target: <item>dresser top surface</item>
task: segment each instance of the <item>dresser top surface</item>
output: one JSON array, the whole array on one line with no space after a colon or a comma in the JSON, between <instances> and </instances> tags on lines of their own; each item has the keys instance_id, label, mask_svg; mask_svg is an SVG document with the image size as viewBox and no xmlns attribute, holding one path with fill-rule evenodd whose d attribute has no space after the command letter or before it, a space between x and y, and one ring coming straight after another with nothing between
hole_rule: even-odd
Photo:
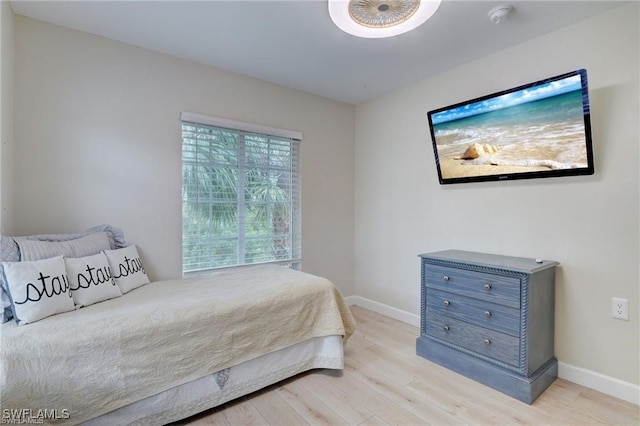
<instances>
[{"instance_id":1,"label":"dresser top surface","mask_svg":"<svg viewBox=\"0 0 640 426\"><path fill-rule=\"evenodd\" d=\"M426 259L449 261L496 268L502 268L510 270L515 270L527 273L531 273L557 266L558 262L546 260L538 261L541 259L526 258L500 255L458 250L445 250L443 251L420 254L419 257Z\"/></svg>"}]
</instances>

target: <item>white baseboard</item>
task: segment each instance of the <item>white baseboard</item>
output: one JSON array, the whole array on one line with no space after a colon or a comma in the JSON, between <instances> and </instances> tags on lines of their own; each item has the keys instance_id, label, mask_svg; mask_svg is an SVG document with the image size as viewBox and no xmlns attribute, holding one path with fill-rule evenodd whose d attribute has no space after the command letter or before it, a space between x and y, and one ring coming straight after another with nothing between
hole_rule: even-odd
<instances>
[{"instance_id":1,"label":"white baseboard","mask_svg":"<svg viewBox=\"0 0 640 426\"><path fill-rule=\"evenodd\" d=\"M565 380L584 386L631 403L640 405L640 386L595 372L558 361L558 377ZM413 314L373 300L358 296L348 296L344 299L349 306L355 305L406 323L418 327L420 326L420 319L419 315Z\"/></svg>"},{"instance_id":2,"label":"white baseboard","mask_svg":"<svg viewBox=\"0 0 640 426\"><path fill-rule=\"evenodd\" d=\"M344 298L348 306L355 305L403 322L420 328L420 319L419 315L413 314L373 300L358 296L348 296Z\"/></svg>"},{"instance_id":3,"label":"white baseboard","mask_svg":"<svg viewBox=\"0 0 640 426\"><path fill-rule=\"evenodd\" d=\"M617 379L612 377L571 365L558 361L558 376L563 379L584 386L640 406L640 386Z\"/></svg>"}]
</instances>

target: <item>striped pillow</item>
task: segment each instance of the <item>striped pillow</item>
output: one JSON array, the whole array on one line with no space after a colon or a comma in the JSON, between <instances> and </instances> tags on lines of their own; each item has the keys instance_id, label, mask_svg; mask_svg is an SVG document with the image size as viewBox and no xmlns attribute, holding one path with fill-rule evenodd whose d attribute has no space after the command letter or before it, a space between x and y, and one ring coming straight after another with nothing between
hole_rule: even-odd
<instances>
[{"instance_id":1,"label":"striped pillow","mask_svg":"<svg viewBox=\"0 0 640 426\"><path fill-rule=\"evenodd\" d=\"M75 258L88 256L96 254L111 248L108 236L106 232L97 232L84 237L67 241L60 241L54 242L29 240L18 238L15 239L20 249L21 261L30 261L44 259L62 255L69 258Z\"/></svg>"}]
</instances>

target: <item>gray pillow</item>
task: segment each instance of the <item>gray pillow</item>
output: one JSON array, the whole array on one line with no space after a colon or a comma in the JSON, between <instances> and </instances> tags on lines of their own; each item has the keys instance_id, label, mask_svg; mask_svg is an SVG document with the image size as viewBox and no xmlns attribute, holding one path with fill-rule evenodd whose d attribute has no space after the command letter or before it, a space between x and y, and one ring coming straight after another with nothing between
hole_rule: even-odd
<instances>
[{"instance_id":1,"label":"gray pillow","mask_svg":"<svg viewBox=\"0 0 640 426\"><path fill-rule=\"evenodd\" d=\"M31 240L20 238L15 238L20 250L20 261L32 261L50 258L61 255L68 258L75 258L89 256L97 254L105 250L110 250L111 246L106 232L96 232L80 238L66 241L43 241Z\"/></svg>"},{"instance_id":2,"label":"gray pillow","mask_svg":"<svg viewBox=\"0 0 640 426\"><path fill-rule=\"evenodd\" d=\"M0 262L0 311L3 315L0 319L2 323L6 322L14 316L11 308L11 301L9 295L3 268ZM19 249L14 239L11 237L0 236L0 261L15 262L20 261Z\"/></svg>"}]
</instances>

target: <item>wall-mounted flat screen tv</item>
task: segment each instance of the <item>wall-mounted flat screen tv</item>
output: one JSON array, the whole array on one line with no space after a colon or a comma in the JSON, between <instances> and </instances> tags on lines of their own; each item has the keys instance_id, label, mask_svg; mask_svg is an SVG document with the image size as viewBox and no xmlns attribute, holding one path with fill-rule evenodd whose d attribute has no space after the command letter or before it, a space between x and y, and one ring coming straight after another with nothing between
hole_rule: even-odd
<instances>
[{"instance_id":1,"label":"wall-mounted flat screen tv","mask_svg":"<svg viewBox=\"0 0 640 426\"><path fill-rule=\"evenodd\" d=\"M439 180L441 184L582 175L594 174L594 170L587 77L586 70L582 69L427 112Z\"/></svg>"}]
</instances>

